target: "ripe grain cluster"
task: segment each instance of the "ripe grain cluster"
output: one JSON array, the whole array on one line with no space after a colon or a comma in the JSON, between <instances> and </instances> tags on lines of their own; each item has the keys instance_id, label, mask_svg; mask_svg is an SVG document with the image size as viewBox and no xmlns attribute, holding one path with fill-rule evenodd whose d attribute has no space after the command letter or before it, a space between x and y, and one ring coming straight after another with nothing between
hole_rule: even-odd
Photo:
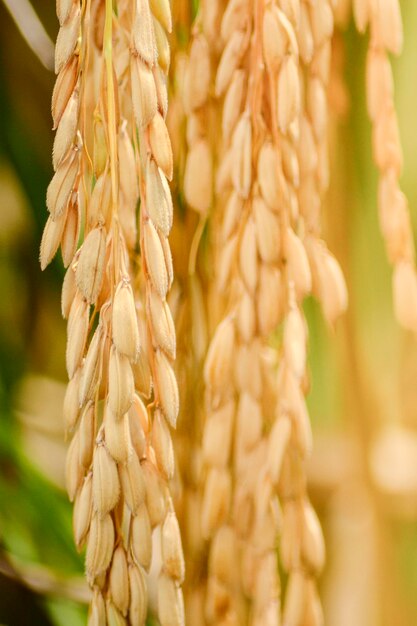
<instances>
[{"instance_id":1,"label":"ripe grain cluster","mask_svg":"<svg viewBox=\"0 0 417 626\"><path fill-rule=\"evenodd\" d=\"M160 537L160 571L157 584L157 611L161 625L184 624L181 584L185 573L179 528L168 484L175 469L170 427L175 427L179 405L177 384L173 369L176 347L175 329L166 298L173 276L168 236L172 225L173 205L168 182L173 173L172 151L165 121L167 110L167 77L170 59L167 35L172 29L169 0L143 0L114 2L59 0L56 7L60 25L56 48L56 71L58 76L53 95L52 111L56 132L53 155L55 173L47 191L47 205L50 214L41 245L41 266L47 266L60 245L67 270L62 291L62 312L68 323L66 360L69 380L64 406L64 418L68 434L72 437L67 459L67 486L70 499L74 501L74 538L79 549L86 545L86 575L93 592L89 624L144 624L148 610L147 574L152 562L152 532L157 527Z\"/></svg>"},{"instance_id":2,"label":"ripe grain cluster","mask_svg":"<svg viewBox=\"0 0 417 626\"><path fill-rule=\"evenodd\" d=\"M322 210L330 180L329 137L333 36L339 20L349 11L349 0L202 0L192 29L187 55L174 64L172 130L177 159L173 155L167 121L172 22L170 0L56 0L59 23L55 63L57 79L52 98L54 128L53 177L47 191L48 218L41 244L41 266L45 269L60 247L66 272L62 290L62 312L68 323L66 362L69 380L63 410L66 429L71 439L67 459L67 489L74 506L74 536L78 550L85 548L86 577L93 592L88 625L142 625L151 607L162 626L321 626L324 621L316 583L326 558L321 526L307 494L306 463L313 444L306 399L309 388L307 365L308 329L302 302L313 294L331 327L347 308L347 291L340 265L323 239ZM394 301L398 319L405 328L417 331L417 284L411 226L405 198L399 188L401 153L388 52L400 52L402 35L398 0L353 0L354 17L360 32L370 27L367 78L368 111L372 122L374 158L380 173L379 206L381 227L394 271ZM175 234L178 283L173 291L174 316L167 301L174 277L169 237L173 224L174 204L169 184L174 175L186 216ZM171 440L181 407L185 428ZM177 347L175 327L179 329L178 385L174 369ZM280 572L285 572L285 588L281 589ZM174 450L180 460L175 473Z\"/></svg>"},{"instance_id":3,"label":"ripe grain cluster","mask_svg":"<svg viewBox=\"0 0 417 626\"><path fill-rule=\"evenodd\" d=\"M214 80L214 95L222 104L222 145L217 173L215 205L221 214L221 231L216 240L218 294L229 291L207 354L205 372L207 414L203 433L203 492L200 528L209 545L208 576L204 613L207 624L279 624L282 616L284 623L321 623L321 612L314 580L324 564L324 547L320 527L306 495L304 461L311 448L311 430L304 396L307 389L306 354L307 328L301 306L303 299L313 291L323 305L324 313L331 324L347 306L346 290L341 270L320 236L321 199L328 185L326 85L330 67L333 12L328 1L311 4L291 2L250 3L231 0L220 13L220 31L224 46ZM278 354L271 354L268 337L281 324L284 336ZM289 577L285 597L282 603L278 570L278 555Z\"/></svg>"}]
</instances>

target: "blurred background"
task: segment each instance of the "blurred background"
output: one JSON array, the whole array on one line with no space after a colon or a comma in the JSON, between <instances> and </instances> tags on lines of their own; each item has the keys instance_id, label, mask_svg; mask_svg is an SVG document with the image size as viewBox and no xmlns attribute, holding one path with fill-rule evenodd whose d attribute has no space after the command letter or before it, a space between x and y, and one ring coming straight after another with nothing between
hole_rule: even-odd
<instances>
[{"instance_id":1,"label":"blurred background","mask_svg":"<svg viewBox=\"0 0 417 626\"><path fill-rule=\"evenodd\" d=\"M350 294L350 308L334 330L324 324L318 307L312 299L305 304L310 326L310 367L312 383L309 404L314 427L315 449L309 468L310 491L325 531L329 559L321 583L327 626L411 626L417 624L417 340L397 328L392 312L391 277L379 232L376 202L376 174L371 155L370 127L365 110L364 67L367 39L358 37L350 23L334 44L339 81L333 95L332 183L325 210L325 236L345 271ZM38 262L39 243L46 218L45 191L52 173L51 157L52 139L50 101L54 80L51 64L57 28L54 2L33 1L34 15L24 0L0 0L0 626L77 626L85 623L87 594L83 576L83 562L73 546L70 507L63 486L65 447L61 410L66 381L65 362L65 325L59 310L63 270L60 257L42 274ZM417 187L417 2L402 0L406 47L401 58L393 61L396 95L405 162L402 184L409 200L416 227Z\"/></svg>"}]
</instances>

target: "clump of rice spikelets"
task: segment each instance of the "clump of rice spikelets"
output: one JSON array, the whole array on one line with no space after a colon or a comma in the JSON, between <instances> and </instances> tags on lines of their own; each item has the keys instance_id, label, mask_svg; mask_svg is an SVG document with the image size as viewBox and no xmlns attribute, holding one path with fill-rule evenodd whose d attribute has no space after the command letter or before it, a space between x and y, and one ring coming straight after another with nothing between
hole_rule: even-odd
<instances>
[{"instance_id":1,"label":"clump of rice spikelets","mask_svg":"<svg viewBox=\"0 0 417 626\"><path fill-rule=\"evenodd\" d=\"M346 308L346 290L340 267L319 238L321 197L327 186L326 87L333 17L330 6L326 1L313 4L283 3L229 3L224 14L221 31L226 43L216 77L217 96L226 92L223 107L224 156L217 172L217 196L226 198L218 275L220 291L231 284L234 295L229 313L216 330L207 358L205 374L208 412L202 446L207 470L202 515L202 529L211 540L206 608L207 618L215 623L222 615L213 613L213 606L234 619L249 619L249 624L280 623L280 603L275 544L279 526L277 492L282 503L284 530L281 543L281 561L291 576L282 616L289 623L297 624L308 618L320 624L321 616L313 574L320 572L324 557L323 541L317 519L306 496L304 460L311 447L311 434L305 399L307 326L300 306L303 298L311 292L312 283L330 323ZM305 28L317 22L308 63L315 61L309 80L313 82L309 108L303 104L299 50L302 16ZM250 616L240 614L238 585L232 576L225 580L225 561L218 558L226 544L231 564L240 553L244 594L251 599ZM278 379L275 385L267 345L268 335L282 322L284 329ZM309 141L304 169L299 166L299 148L302 125ZM300 210L298 195L306 191L314 192L314 202ZM275 386L279 400L274 410ZM250 35L250 51L244 46ZM232 378L235 387L225 383ZM320 28L323 17L328 21Z\"/></svg>"},{"instance_id":2,"label":"clump of rice spikelets","mask_svg":"<svg viewBox=\"0 0 417 626\"><path fill-rule=\"evenodd\" d=\"M172 156L164 119L166 112L165 74L169 63L169 48L166 33L171 28L169 3L163 0L152 2L152 12L146 0L120 1L115 8L111 2L92 1L81 12L79 2L58 2L57 11L61 26L56 49L57 82L54 90L52 106L56 134L53 158L55 173L47 193L49 216L41 246L41 266L46 267L61 244L64 263L68 268L62 291L62 312L68 320L67 367L70 380L64 401L64 417L67 431L73 434L67 457L67 488L74 505L74 535L78 550L86 545L86 575L93 592L88 624L145 624L147 612L147 574L152 558L152 529L160 526L162 566L158 584L158 613L161 626L184 623L181 588L184 571L180 534L168 487L173 471L173 452L168 423L174 427L179 405L171 361L175 356L175 333L165 297L173 278L167 237L173 216L167 180L172 171ZM141 272L137 272L137 203L141 199ZM82 243L77 250L81 223L85 224ZM151 400L153 411L144 403ZM137 129L141 140L138 147Z\"/></svg>"},{"instance_id":3,"label":"clump of rice spikelets","mask_svg":"<svg viewBox=\"0 0 417 626\"><path fill-rule=\"evenodd\" d=\"M181 248L173 247L174 255L183 254L182 263L175 266L184 268L179 280L182 296L176 320L179 342L179 362L177 358L183 413L180 430L176 432L175 443L181 475L180 519L186 556L187 578L184 591L185 595L186 622L197 625L204 624L204 591L206 583L206 545L201 532L200 515L202 494L200 489L202 464L201 433L204 417L202 366L207 351L208 323L218 319L211 309L221 309L222 299L213 288L213 258L217 251L211 236L217 229L216 208L212 205L213 189L213 165L217 155L219 122L218 107L213 96L213 68L218 63L219 45L218 29L222 6L222 1L200 2L199 11L191 29L191 36L187 56L179 62L174 83L182 97L182 108L185 114L185 141L187 145L184 161L180 157L179 167L184 162L184 177L182 181L185 204L183 221L181 225ZM211 235L201 246L205 230L208 223ZM190 252L184 255L184 249Z\"/></svg>"},{"instance_id":4,"label":"clump of rice spikelets","mask_svg":"<svg viewBox=\"0 0 417 626\"><path fill-rule=\"evenodd\" d=\"M200 599L200 623L215 624L245 624L245 603L239 579L238 540L231 513L232 503L233 460L232 453L233 429L236 406L236 388L233 378L234 350L238 347L235 341L236 327L234 317L230 314L219 322L214 311L209 309L209 326L216 327L205 362L204 378L206 387L206 415L202 442L203 472L202 499L200 516L201 532L208 545L207 579L205 593ZM247 71L243 68L248 56L251 24L249 6L243 5L244 18L239 25L230 20L227 25L227 13L231 14L229 3L226 7L222 22L222 40L224 47L215 76L215 96L220 97L229 87L230 80L235 83L234 96L232 87L230 107L231 118L228 136L222 133L223 153L219 161L217 176L217 197L222 197L220 205L233 192L236 202L236 218L243 209L244 200L230 179L230 156L235 128L244 106L244 89L247 84ZM237 283L240 283L240 272L231 270L232 259L235 254L237 237L233 237L229 255L230 263L225 267L225 253L233 232L225 235L215 229L221 225L219 217L212 214L209 219L213 250L213 261L216 265L215 286L215 297L223 301L222 291L229 276L231 291L241 301ZM223 31L225 18L230 37L226 37ZM206 25L206 20L203 7L202 22ZM216 200L215 212L220 213ZM249 156L243 153L240 160Z\"/></svg>"},{"instance_id":5,"label":"clump of rice spikelets","mask_svg":"<svg viewBox=\"0 0 417 626\"><path fill-rule=\"evenodd\" d=\"M303 460L310 447L310 427L304 399L307 331L300 304L302 299L311 292L311 274L304 242L305 226L299 211L297 194L300 184L300 171L298 159L298 144L303 113L299 52L296 36L300 18L298 6L281 3L269 3L259 14L259 45L266 70L259 78L257 110L252 112L254 135L258 124L257 150L254 161L258 190L253 200L258 261L258 271L275 278L275 285L270 283L263 298L261 280L256 301L261 304L256 322L257 332L264 341L279 322L283 322L283 345L280 356L276 406L263 404L257 444L253 451L253 460L244 483L249 484L251 474L256 476L246 497L251 497L253 514L247 530L248 541L243 545L242 568L247 577L247 592L252 601L250 624L280 624L280 594L277 580L273 575L277 570L275 543L281 525L277 493L281 502L284 532L289 494L282 489L284 467L289 466L286 481L294 498L299 499L301 516L306 499ZM283 608L284 623L300 623L308 609L303 599L292 593L293 579L303 588L311 574L301 558L300 550L292 563L287 560L289 536L282 531L280 546L280 560L289 574L289 582ZM302 524L296 523L292 537L293 545L301 544ZM291 383L293 397L289 397L280 375L284 371ZM296 467L287 463L290 457L298 460ZM254 67L260 65L255 56Z\"/></svg>"},{"instance_id":6,"label":"clump of rice spikelets","mask_svg":"<svg viewBox=\"0 0 417 626\"><path fill-rule=\"evenodd\" d=\"M260 463L262 431L265 418L262 397L274 403L273 393L267 395L263 369L269 367L264 343L260 339L279 323L281 308L275 306L279 291L279 274L273 268L279 237L279 217L270 212L259 196L259 182L255 173L262 133L261 106L261 71L260 5L252 7L247 3L230 2L225 9L221 25L221 32L225 45L216 76L216 97L224 97L222 127L224 153L217 174L217 197L222 210L221 233L214 242L217 246L217 298L229 286L231 296L226 311L214 334L206 360L205 371L207 415L203 438L203 458L206 472L201 517L203 534L209 541L208 575L205 610L208 623L261 623L270 615L279 620L279 588L277 558L275 548L276 520L267 513L258 517L259 523L254 531L250 515L254 513L256 470ZM259 312L261 283L265 278L273 301L265 316ZM253 547L251 563L244 545L249 543ZM267 234L266 246L260 248L258 237ZM254 602L248 615L245 595ZM265 290L263 303L267 304Z\"/></svg>"},{"instance_id":7,"label":"clump of rice spikelets","mask_svg":"<svg viewBox=\"0 0 417 626\"><path fill-rule=\"evenodd\" d=\"M81 137L77 137L77 123L78 119L80 82L78 41L81 25L81 15L79 2L69 2L56 5L60 25L55 54L55 70L58 75L52 98L52 113L54 128L57 132L54 143L53 156L54 176L48 189L47 204L49 215L41 242L40 259L42 270L46 267L61 246L64 265L68 266L74 254L78 239L80 226L80 218L77 200L77 192L79 184L80 169L79 158Z\"/></svg>"},{"instance_id":8,"label":"clump of rice spikelets","mask_svg":"<svg viewBox=\"0 0 417 626\"><path fill-rule=\"evenodd\" d=\"M271 141L280 157L283 178L281 209L283 235L280 261L285 293L282 349L278 373L278 400L276 416L268 435L266 474L277 488L282 508L282 523L280 549L281 563L290 576L283 608L283 621L289 624L322 623L321 610L314 579L320 572L324 561L324 544L318 520L307 498L304 462L311 449L311 432L304 396L307 389L306 357L308 332L301 306L302 300L312 290L321 303L325 317L332 324L344 311L347 304L346 286L339 265L320 237L322 199L328 185L327 86L330 67L333 24L332 5L326 0L320 0L313 4L301 2L297 12L280 3L268 5L264 17L264 55L270 85L277 86L277 99L271 98ZM291 54L299 65L297 75L287 70L288 59ZM289 117L291 98L293 93L293 116Z\"/></svg>"},{"instance_id":9,"label":"clump of rice spikelets","mask_svg":"<svg viewBox=\"0 0 417 626\"><path fill-rule=\"evenodd\" d=\"M322 305L324 315L329 324L333 324L347 307L347 291L342 272L334 256L329 252L325 243L320 237L321 231L321 212L322 200L329 186L328 123L329 114L328 93L332 53L332 37L334 26L334 19L331 3L327 0L315 3L311 8L306 2L300 4L300 20L297 32L297 39L304 70L304 90L305 108L300 121L298 145L298 174L299 178L298 193L299 210L302 217L305 230L304 240L312 273L312 291Z\"/></svg>"},{"instance_id":10,"label":"clump of rice spikelets","mask_svg":"<svg viewBox=\"0 0 417 626\"><path fill-rule=\"evenodd\" d=\"M384 238L388 257L393 267L393 287L394 309L398 322L406 329L417 334L417 275L415 265L415 254L411 224L407 200L399 186L403 158L397 118L394 102L394 89L392 71L389 59L389 53L397 55L402 51L403 35L401 14L399 0L377 0L373 2L369 0L355 0L353 4L355 21L359 32L364 33L369 24L370 36L366 65L367 107L372 126L373 157L379 171L378 202L380 227Z\"/></svg>"},{"instance_id":11,"label":"clump of rice spikelets","mask_svg":"<svg viewBox=\"0 0 417 626\"><path fill-rule=\"evenodd\" d=\"M172 364L176 352L175 329L166 297L173 280L172 261L168 238L172 225L173 205L168 182L172 177L173 168L171 144L164 119L167 112L167 91L166 76L169 66L167 31L171 31L171 16L168 2L156 3L152 3L153 17L147 1L142 1L133 26L133 48L131 62L132 93L139 95L133 102L139 137L138 149L141 167L141 182L140 189L141 207L140 216L141 234L140 238L142 254L148 323L148 334L150 361L154 384L154 399L155 405L153 447L159 472L168 480L173 476L173 448L168 426L175 427L179 409L178 387ZM181 586L184 578L184 562L179 527L171 498L168 499L162 519L161 540L162 567L158 581L158 617L162 626L179 626L184 623L184 610ZM153 19L149 29L145 30L144 24Z\"/></svg>"}]
</instances>

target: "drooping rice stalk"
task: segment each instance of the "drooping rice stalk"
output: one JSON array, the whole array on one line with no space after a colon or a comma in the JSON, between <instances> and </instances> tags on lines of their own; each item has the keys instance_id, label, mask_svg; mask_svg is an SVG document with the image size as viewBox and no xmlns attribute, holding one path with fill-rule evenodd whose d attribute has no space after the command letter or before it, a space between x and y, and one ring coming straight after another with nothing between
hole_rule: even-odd
<instances>
[{"instance_id":1,"label":"drooping rice stalk","mask_svg":"<svg viewBox=\"0 0 417 626\"><path fill-rule=\"evenodd\" d=\"M89 624L144 624L148 610L146 573L152 561L152 529L160 529L161 569L158 581L158 615L161 625L184 623L181 584L185 573L179 530L169 490L174 460L169 426L175 427L178 410L178 390L171 363L175 356L175 332L166 297L173 278L168 236L172 222L172 202L167 180L172 177L172 152L164 119L167 111L166 73L170 64L167 34L171 27L170 5L166 0L121 0L116 4L94 0L82 4L67 0L56 4L61 27L56 46L57 83L53 95L53 114L56 131L53 158L55 175L48 189L47 202L50 214L41 245L41 265L45 267L61 244L64 263L68 268L63 287L62 306L64 317L68 317L67 368L70 380L65 398L64 415L67 431L73 435L67 459L67 488L74 505L74 535L79 550L86 544L86 575L93 592Z\"/></svg>"},{"instance_id":2,"label":"drooping rice stalk","mask_svg":"<svg viewBox=\"0 0 417 626\"><path fill-rule=\"evenodd\" d=\"M307 623L320 624L323 620L315 583L315 579L322 569L324 558L324 544L318 520L308 500L306 490L304 462L312 446L304 395L308 390L306 360L307 327L301 307L302 299L311 290L321 303L325 317L332 324L347 306L346 288L339 265L320 238L321 230L321 205L329 180L327 124L328 120L327 88L331 59L331 37L333 30L332 8L328 0L321 0L313 4L301 3L298 22L293 19L302 68L301 97L301 110L297 133L284 133L295 151L293 156L288 148L283 151L284 174L288 185L297 193L298 201L294 203L289 221L290 226L299 236L302 243L298 250L287 245L286 268L284 263L283 272L286 277L287 311L284 327L282 360L279 367L278 390L278 413L292 420L287 451L283 461L279 490L283 513L281 547L281 560L289 576L283 614L283 621L290 624ZM278 419L270 434L270 456L283 439L284 423ZM295 259L292 272L290 258Z\"/></svg>"},{"instance_id":3,"label":"drooping rice stalk","mask_svg":"<svg viewBox=\"0 0 417 626\"><path fill-rule=\"evenodd\" d=\"M402 51L403 36L400 6L398 0L355 0L353 4L355 21L359 32L363 33L369 25L369 46L366 64L366 84L368 113L372 124L372 143L374 160L379 171L378 196L379 221L389 260L393 266L393 288L394 310L398 321L406 330L417 331L417 279L414 244L407 199L400 188L399 179L401 174L403 157L397 117L394 101L394 89L392 71L389 58L389 53L397 55Z\"/></svg>"},{"instance_id":4,"label":"drooping rice stalk","mask_svg":"<svg viewBox=\"0 0 417 626\"><path fill-rule=\"evenodd\" d=\"M321 197L327 186L326 85L330 59L330 39L334 23L330 5L325 1L311 5L294 3L228 2L220 28L225 47L216 76L217 96L225 95L223 107L223 156L217 176L218 200L224 208L218 267L219 290L231 289L227 314L216 330L207 358L205 374L208 413L202 445L206 474L202 514L202 532L210 540L206 602L206 620L210 623L279 623L280 617L276 537L279 530L277 493L281 503L283 519L280 559L290 576L283 614L284 623L300 623L305 618L321 620L313 575L321 569L324 557L323 542L317 520L305 493L304 460L312 445L304 394L306 386L306 325L300 305L313 286L331 323L346 307L346 291L340 268L319 238ZM281 321L284 325L277 384L267 385L274 375L268 352L268 337ZM308 92L304 102L299 51L308 30L310 50L304 51ZM238 563L242 575L237 577L233 563ZM245 605L244 596L250 600L249 611Z\"/></svg>"},{"instance_id":5,"label":"drooping rice stalk","mask_svg":"<svg viewBox=\"0 0 417 626\"><path fill-rule=\"evenodd\" d=\"M236 342L236 321L230 314L241 301L241 273L238 265L231 267L236 252L235 217L243 213L243 205L249 194L250 181L245 180L245 191L240 193L238 180L230 181L230 167L233 138L238 135L236 125L242 112L249 73L244 66L249 54L249 46L251 25L246 5L241 23L235 24L228 4L221 22L221 33L224 49L215 77L215 92L217 97L223 94L231 81L234 86L230 87L229 108L230 120L222 123L222 156L218 166L217 181L217 193L223 208L225 202L236 208L229 233L224 227L224 217L217 207L211 226L213 258L217 271L215 277L215 296L227 304L226 317L219 321L214 310L208 327L219 324L212 340L205 365L206 401L207 414L204 426L202 449L204 468L204 489L200 515L202 536L209 542L209 552L207 564L207 580L204 602L205 624L244 623L246 612L239 574L240 566L238 547L238 537L233 522L232 505L234 474L232 442L238 391L233 375L233 364L238 346ZM251 167L251 153L241 145L233 154L237 161L236 168L246 159ZM250 171L245 171L242 176L250 175ZM218 310L224 315L221 307L217 306ZM247 114L244 119L250 124ZM220 232L216 231L216 224L220 228ZM232 18L227 20L228 11ZM225 291L226 284L231 291Z\"/></svg>"}]
</instances>

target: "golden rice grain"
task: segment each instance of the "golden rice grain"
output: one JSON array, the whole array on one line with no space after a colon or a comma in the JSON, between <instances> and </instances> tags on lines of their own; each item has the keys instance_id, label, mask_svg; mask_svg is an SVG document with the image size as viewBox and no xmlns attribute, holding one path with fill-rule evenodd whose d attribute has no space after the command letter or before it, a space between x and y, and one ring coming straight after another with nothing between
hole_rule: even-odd
<instances>
[{"instance_id":1,"label":"golden rice grain","mask_svg":"<svg viewBox=\"0 0 417 626\"><path fill-rule=\"evenodd\" d=\"M203 454L206 462L211 465L216 466L223 467L227 466L231 449L233 423L235 408L235 404L232 399L227 403L223 404L223 406L209 416L204 430L203 441Z\"/></svg>"},{"instance_id":2,"label":"golden rice grain","mask_svg":"<svg viewBox=\"0 0 417 626\"><path fill-rule=\"evenodd\" d=\"M92 476L90 473L85 479L79 491L75 500L73 515L73 524L74 538L77 549L81 550L89 529L93 509L92 502Z\"/></svg>"},{"instance_id":3,"label":"golden rice grain","mask_svg":"<svg viewBox=\"0 0 417 626\"><path fill-rule=\"evenodd\" d=\"M161 298L165 298L169 288L169 275L162 241L155 227L151 221L147 220L144 224L143 234L144 248L144 254L146 261L147 270L151 281L155 289Z\"/></svg>"},{"instance_id":4,"label":"golden rice grain","mask_svg":"<svg viewBox=\"0 0 417 626\"><path fill-rule=\"evenodd\" d=\"M73 93L77 78L77 71L78 61L75 55L62 70L58 76L52 95L52 113L54 124L54 129L56 129L61 119L70 98Z\"/></svg>"},{"instance_id":5,"label":"golden rice grain","mask_svg":"<svg viewBox=\"0 0 417 626\"><path fill-rule=\"evenodd\" d=\"M99 575L107 570L112 558L114 543L114 528L113 521L109 513L102 518L97 514L92 516L86 554L86 567L87 575L90 580L94 580Z\"/></svg>"},{"instance_id":6,"label":"golden rice grain","mask_svg":"<svg viewBox=\"0 0 417 626\"><path fill-rule=\"evenodd\" d=\"M247 47L247 38L243 32L239 31L235 31L229 39L222 55L216 76L215 89L217 96L221 96L227 88L230 83L232 76L240 61Z\"/></svg>"},{"instance_id":7,"label":"golden rice grain","mask_svg":"<svg viewBox=\"0 0 417 626\"><path fill-rule=\"evenodd\" d=\"M60 120L56 133L53 146L53 165L55 170L56 170L69 150L75 139L77 124L79 98L78 100L78 93L75 89L68 101L68 102Z\"/></svg>"},{"instance_id":8,"label":"golden rice grain","mask_svg":"<svg viewBox=\"0 0 417 626\"><path fill-rule=\"evenodd\" d=\"M173 158L171 144L167 128L163 117L157 112L152 119L149 128L149 138L152 152L158 166L163 172L166 177L170 180L172 179L173 171Z\"/></svg>"},{"instance_id":9,"label":"golden rice grain","mask_svg":"<svg viewBox=\"0 0 417 626\"><path fill-rule=\"evenodd\" d=\"M139 567L135 565L129 565L129 578L131 594L129 609L129 616L131 623L140 626L145 624L147 609L147 591L146 582L143 570Z\"/></svg>"},{"instance_id":10,"label":"golden rice grain","mask_svg":"<svg viewBox=\"0 0 417 626\"><path fill-rule=\"evenodd\" d=\"M202 505L201 518L201 523L203 536L210 537L215 529L221 526L225 521L229 512L231 493L231 477L229 471L225 469L210 468L206 482Z\"/></svg>"},{"instance_id":11,"label":"golden rice grain","mask_svg":"<svg viewBox=\"0 0 417 626\"><path fill-rule=\"evenodd\" d=\"M137 564L148 571L150 567L152 558L152 530L148 512L145 504L141 504L137 510L131 521L130 538L130 542L133 556Z\"/></svg>"},{"instance_id":12,"label":"golden rice grain","mask_svg":"<svg viewBox=\"0 0 417 626\"><path fill-rule=\"evenodd\" d=\"M94 508L100 518L102 518L114 508L118 501L120 493L120 485L117 470L117 465L109 453L104 445L97 445L94 451L93 464L93 498Z\"/></svg>"},{"instance_id":13,"label":"golden rice grain","mask_svg":"<svg viewBox=\"0 0 417 626\"><path fill-rule=\"evenodd\" d=\"M142 468L144 475L146 495L146 501L151 527L153 528L159 524L164 520L166 509L166 503L164 490L160 475L152 463L146 460L142 463Z\"/></svg>"},{"instance_id":14,"label":"golden rice grain","mask_svg":"<svg viewBox=\"0 0 417 626\"><path fill-rule=\"evenodd\" d=\"M128 413L118 418L113 412L113 411L106 407L104 419L104 425L106 445L113 459L118 463L126 463L132 452L132 446L136 448L132 442L131 432L133 429L129 420Z\"/></svg>"},{"instance_id":15,"label":"golden rice grain","mask_svg":"<svg viewBox=\"0 0 417 626\"><path fill-rule=\"evenodd\" d=\"M164 521L161 532L161 547L164 570L171 578L181 583L184 579L185 569L184 560L181 541L180 530L175 513L168 513Z\"/></svg>"},{"instance_id":16,"label":"golden rice grain","mask_svg":"<svg viewBox=\"0 0 417 626\"><path fill-rule=\"evenodd\" d=\"M173 206L170 191L166 179L163 174L161 175L160 171L155 161L149 158L147 163L146 174L146 183L147 211L152 221L159 230L167 237L172 227L173 211Z\"/></svg>"},{"instance_id":17,"label":"golden rice grain","mask_svg":"<svg viewBox=\"0 0 417 626\"><path fill-rule=\"evenodd\" d=\"M175 428L179 410L179 396L178 387L174 372L170 364L168 359L161 350L157 350L155 354L155 371L154 373L159 395L158 399L161 408L167 420L172 427Z\"/></svg>"},{"instance_id":18,"label":"golden rice grain","mask_svg":"<svg viewBox=\"0 0 417 626\"><path fill-rule=\"evenodd\" d=\"M97 587L94 589L92 602L90 608L88 619L88 626L99 626L105 623L106 617L106 609L104 600L100 591Z\"/></svg>"},{"instance_id":19,"label":"golden rice grain","mask_svg":"<svg viewBox=\"0 0 417 626\"><path fill-rule=\"evenodd\" d=\"M69 498L72 503L83 478L83 469L79 460L79 449L80 451L79 433L77 432L74 436L69 446L66 459L65 476L65 482Z\"/></svg>"},{"instance_id":20,"label":"golden rice grain","mask_svg":"<svg viewBox=\"0 0 417 626\"><path fill-rule=\"evenodd\" d=\"M139 350L139 333L135 307L132 289L129 283L125 282L120 282L115 293L112 309L112 335L113 341L118 351L133 360L136 360Z\"/></svg>"},{"instance_id":21,"label":"golden rice grain","mask_svg":"<svg viewBox=\"0 0 417 626\"><path fill-rule=\"evenodd\" d=\"M77 248L81 226L81 221L80 208L75 199L70 200L66 220L61 240L61 250L64 267L68 267L74 257Z\"/></svg>"},{"instance_id":22,"label":"golden rice grain","mask_svg":"<svg viewBox=\"0 0 417 626\"><path fill-rule=\"evenodd\" d=\"M168 39L167 34L165 30L162 26L157 19L153 18L153 23L156 43L158 62L159 67L166 73L168 72L170 65L171 59L170 48Z\"/></svg>"},{"instance_id":23,"label":"golden rice grain","mask_svg":"<svg viewBox=\"0 0 417 626\"><path fill-rule=\"evenodd\" d=\"M154 29L151 10L147 0L136 0L136 8L135 17L132 34L133 42L136 51L140 56L149 66L153 66L156 62L157 58L157 54Z\"/></svg>"},{"instance_id":24,"label":"golden rice grain","mask_svg":"<svg viewBox=\"0 0 417 626\"><path fill-rule=\"evenodd\" d=\"M100 356L103 348L104 338L103 328L100 324L94 333L89 346L81 372L78 391L79 404L82 405L87 401L93 399L99 381L100 373Z\"/></svg>"},{"instance_id":25,"label":"golden rice grain","mask_svg":"<svg viewBox=\"0 0 417 626\"><path fill-rule=\"evenodd\" d=\"M69 60L73 53L76 46L79 35L81 14L80 7L74 3L69 17L61 27L58 34L55 51L55 72L58 74L64 66Z\"/></svg>"},{"instance_id":26,"label":"golden rice grain","mask_svg":"<svg viewBox=\"0 0 417 626\"><path fill-rule=\"evenodd\" d=\"M188 153L184 177L184 191L187 202L193 209L200 213L206 213L210 207L212 199L213 174L212 169L212 157L210 147L207 141L203 138L195 142Z\"/></svg>"},{"instance_id":27,"label":"golden rice grain","mask_svg":"<svg viewBox=\"0 0 417 626\"><path fill-rule=\"evenodd\" d=\"M111 595L114 603L124 616L126 616L129 608L129 584L128 567L126 555L124 548L122 546L118 546L114 552L110 573L110 582L109 580Z\"/></svg>"},{"instance_id":28,"label":"golden rice grain","mask_svg":"<svg viewBox=\"0 0 417 626\"><path fill-rule=\"evenodd\" d=\"M119 473L121 489L126 503L133 514L135 514L145 498L145 491L144 478L140 462L135 452L133 451L126 462L119 466Z\"/></svg>"},{"instance_id":29,"label":"golden rice grain","mask_svg":"<svg viewBox=\"0 0 417 626\"><path fill-rule=\"evenodd\" d=\"M183 598L181 589L172 578L162 573L158 580L158 615L162 626L181 626L184 622L184 609Z\"/></svg>"},{"instance_id":30,"label":"golden rice grain","mask_svg":"<svg viewBox=\"0 0 417 626\"><path fill-rule=\"evenodd\" d=\"M136 122L140 128L145 127L151 122L157 111L157 94L152 72L150 68L138 57L133 56L131 62L131 78L133 106Z\"/></svg>"},{"instance_id":31,"label":"golden rice grain","mask_svg":"<svg viewBox=\"0 0 417 626\"><path fill-rule=\"evenodd\" d=\"M170 309L166 301L160 299L153 289L148 292L148 302L149 314L151 319L153 332L153 339L156 345L161 347L167 354L170 358L175 358L176 348L175 328Z\"/></svg>"},{"instance_id":32,"label":"golden rice grain","mask_svg":"<svg viewBox=\"0 0 417 626\"><path fill-rule=\"evenodd\" d=\"M80 439L79 452L80 463L87 471L90 466L93 456L96 421L95 405L91 402L86 404L82 411L80 419L79 428Z\"/></svg>"},{"instance_id":33,"label":"golden rice grain","mask_svg":"<svg viewBox=\"0 0 417 626\"><path fill-rule=\"evenodd\" d=\"M162 25L169 34L172 30L172 20L171 13L170 0L150 0L150 7L152 12L154 16Z\"/></svg>"},{"instance_id":34,"label":"golden rice grain","mask_svg":"<svg viewBox=\"0 0 417 626\"><path fill-rule=\"evenodd\" d=\"M152 443L155 454L156 461L159 469L163 476L168 480L172 479L174 472L174 453L172 441L168 426L164 417L160 411L156 411L154 417L152 435Z\"/></svg>"},{"instance_id":35,"label":"golden rice grain","mask_svg":"<svg viewBox=\"0 0 417 626\"><path fill-rule=\"evenodd\" d=\"M134 390L134 381L132 369L129 360L127 356L119 353L113 345L110 352L109 365L109 375L108 402L109 408L117 419L126 414L133 402Z\"/></svg>"},{"instance_id":36,"label":"golden rice grain","mask_svg":"<svg viewBox=\"0 0 417 626\"><path fill-rule=\"evenodd\" d=\"M63 213L67 207L69 202L70 196L73 190L75 181L78 171L78 160L74 151L71 151L60 164L55 173L47 190L47 207L53 220L58 219Z\"/></svg>"},{"instance_id":37,"label":"golden rice grain","mask_svg":"<svg viewBox=\"0 0 417 626\"><path fill-rule=\"evenodd\" d=\"M66 359L66 363L68 375L70 379L74 376L75 372L81 363L87 338L89 326L89 306L87 302L82 300L77 307L75 312L71 317L71 311L69 319L67 336Z\"/></svg>"},{"instance_id":38,"label":"golden rice grain","mask_svg":"<svg viewBox=\"0 0 417 626\"><path fill-rule=\"evenodd\" d=\"M40 261L41 269L44 270L52 260L56 253L59 247L64 229L65 225L66 215L63 214L55 220L49 217L44 230L42 237L40 249Z\"/></svg>"},{"instance_id":39,"label":"golden rice grain","mask_svg":"<svg viewBox=\"0 0 417 626\"><path fill-rule=\"evenodd\" d=\"M58 19L61 26L65 23L71 11L73 4L73 0L57 0L56 5L56 10Z\"/></svg>"}]
</instances>

